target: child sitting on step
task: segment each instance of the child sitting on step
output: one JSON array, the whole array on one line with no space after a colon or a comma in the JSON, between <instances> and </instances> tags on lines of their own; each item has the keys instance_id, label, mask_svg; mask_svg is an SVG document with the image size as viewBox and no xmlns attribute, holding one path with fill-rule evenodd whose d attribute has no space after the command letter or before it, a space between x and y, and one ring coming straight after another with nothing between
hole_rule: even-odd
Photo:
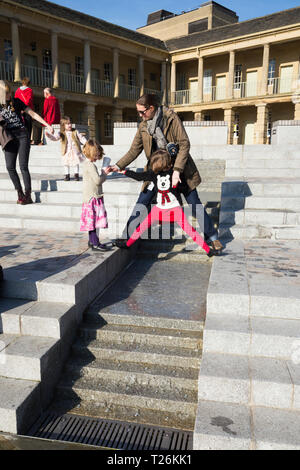
<instances>
[{"instance_id":1,"label":"child sitting on step","mask_svg":"<svg viewBox=\"0 0 300 470\"><path fill-rule=\"evenodd\" d=\"M110 171L109 167L102 169L100 176L99 174L95 162L102 159L104 153L100 144L96 141L90 138L83 147L83 153L86 158L83 164L83 200L80 224L80 231L89 231L89 239L88 246L92 248L92 250L100 252L108 251L110 249L105 245L100 243L96 230L96 229L108 227L106 210L104 204L103 192L102 185L106 179L107 175Z\"/></svg>"},{"instance_id":2,"label":"child sitting on step","mask_svg":"<svg viewBox=\"0 0 300 470\"><path fill-rule=\"evenodd\" d=\"M156 190L156 203L152 208L149 214L141 223L127 241L123 240L116 241L116 245L120 248L129 248L142 234L146 230L155 222L177 222L181 227L197 244L203 248L209 257L216 254L215 250L209 247L198 232L191 226L186 217L180 203L181 199L177 187L172 187L172 160L170 154L165 150L158 150L152 154L150 161L150 170L138 173L128 170L118 171L138 181L148 181L153 183Z\"/></svg>"},{"instance_id":3,"label":"child sitting on step","mask_svg":"<svg viewBox=\"0 0 300 470\"><path fill-rule=\"evenodd\" d=\"M61 145L62 161L64 166L65 172L65 176L64 181L70 181L70 168L73 167L74 171L74 177L75 181L79 181L79 164L85 160L85 158L81 150L81 145L84 145L87 141L85 137L76 130L72 130L72 122L70 117L66 116L61 119L60 124L60 131L57 136L53 136L46 132L47 137L48 137L52 140L61 140Z\"/></svg>"}]
</instances>

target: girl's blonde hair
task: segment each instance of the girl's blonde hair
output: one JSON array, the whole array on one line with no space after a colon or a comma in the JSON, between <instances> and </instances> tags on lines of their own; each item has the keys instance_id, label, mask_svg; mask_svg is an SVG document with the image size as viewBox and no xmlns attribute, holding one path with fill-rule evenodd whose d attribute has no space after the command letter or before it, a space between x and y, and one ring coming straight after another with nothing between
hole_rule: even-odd
<instances>
[{"instance_id":1,"label":"girl's blonde hair","mask_svg":"<svg viewBox=\"0 0 300 470\"><path fill-rule=\"evenodd\" d=\"M97 159L101 160L103 158L104 152L103 148L102 147L97 141L93 139L89 139L84 145L82 150L84 155L90 160L92 157L93 159L98 152L99 154L99 158Z\"/></svg>"},{"instance_id":2,"label":"girl's blonde hair","mask_svg":"<svg viewBox=\"0 0 300 470\"><path fill-rule=\"evenodd\" d=\"M63 134L63 139L65 136L65 124L69 122L72 123L72 121L70 117L66 116L63 116L65 117L61 118L60 123L60 133Z\"/></svg>"},{"instance_id":3,"label":"girl's blonde hair","mask_svg":"<svg viewBox=\"0 0 300 470\"><path fill-rule=\"evenodd\" d=\"M153 172L156 173L169 170L172 166L172 162L171 157L167 151L161 149L156 151L151 155L150 162L150 166Z\"/></svg>"}]
</instances>

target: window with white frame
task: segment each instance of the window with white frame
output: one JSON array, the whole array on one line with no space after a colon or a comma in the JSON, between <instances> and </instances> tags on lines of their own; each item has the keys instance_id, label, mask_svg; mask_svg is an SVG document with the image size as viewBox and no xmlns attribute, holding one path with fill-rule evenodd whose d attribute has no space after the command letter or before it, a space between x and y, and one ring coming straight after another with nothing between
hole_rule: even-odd
<instances>
[{"instance_id":1,"label":"window with white frame","mask_svg":"<svg viewBox=\"0 0 300 470\"><path fill-rule=\"evenodd\" d=\"M208 94L211 93L212 89L212 70L208 70L208 69L204 71L203 82L203 92L204 94Z\"/></svg>"},{"instance_id":2,"label":"window with white frame","mask_svg":"<svg viewBox=\"0 0 300 470\"><path fill-rule=\"evenodd\" d=\"M13 56L12 41L10 40L4 39L4 60L7 62L12 62L13 60Z\"/></svg>"},{"instance_id":3,"label":"window with white frame","mask_svg":"<svg viewBox=\"0 0 300 470\"><path fill-rule=\"evenodd\" d=\"M268 77L268 85L270 85L274 83L276 68L276 61L275 59L271 59L269 62Z\"/></svg>"},{"instance_id":4,"label":"window with white frame","mask_svg":"<svg viewBox=\"0 0 300 470\"><path fill-rule=\"evenodd\" d=\"M129 69L128 70L128 85L132 86L136 86L136 69L131 68Z\"/></svg>"},{"instance_id":5,"label":"window with white frame","mask_svg":"<svg viewBox=\"0 0 300 470\"><path fill-rule=\"evenodd\" d=\"M104 80L107 81L112 82L113 80L113 64L111 63L104 63Z\"/></svg>"},{"instance_id":6,"label":"window with white frame","mask_svg":"<svg viewBox=\"0 0 300 470\"><path fill-rule=\"evenodd\" d=\"M107 139L108 138L112 137L113 132L112 131L112 118L110 113L105 113L104 116L104 135Z\"/></svg>"},{"instance_id":7,"label":"window with white frame","mask_svg":"<svg viewBox=\"0 0 300 470\"><path fill-rule=\"evenodd\" d=\"M236 64L234 70L234 89L239 89L241 88L242 78L242 65L238 64Z\"/></svg>"}]
</instances>

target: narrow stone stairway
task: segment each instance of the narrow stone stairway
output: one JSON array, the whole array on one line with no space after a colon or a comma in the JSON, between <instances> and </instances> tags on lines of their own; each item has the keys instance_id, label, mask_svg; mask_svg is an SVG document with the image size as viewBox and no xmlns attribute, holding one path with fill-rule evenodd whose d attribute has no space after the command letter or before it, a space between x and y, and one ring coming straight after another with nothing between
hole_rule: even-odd
<instances>
[{"instance_id":1,"label":"narrow stone stairway","mask_svg":"<svg viewBox=\"0 0 300 470\"><path fill-rule=\"evenodd\" d=\"M70 356L56 389L55 398L48 411L56 415L67 414L168 428L193 432L197 405L198 378L201 360L203 328L206 310L206 294L210 275L211 261L202 250L192 250L193 242L174 240L169 252L165 253L165 243L158 241L141 241L139 255L109 288L90 305L85 314ZM152 250L152 258L148 255Z\"/></svg>"}]
</instances>

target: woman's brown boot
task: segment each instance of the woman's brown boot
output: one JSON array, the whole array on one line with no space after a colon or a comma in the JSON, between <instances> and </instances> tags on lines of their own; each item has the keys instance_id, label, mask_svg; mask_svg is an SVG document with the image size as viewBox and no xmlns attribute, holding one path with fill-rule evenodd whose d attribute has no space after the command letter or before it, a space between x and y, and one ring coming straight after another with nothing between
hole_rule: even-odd
<instances>
[{"instance_id":1,"label":"woman's brown boot","mask_svg":"<svg viewBox=\"0 0 300 470\"><path fill-rule=\"evenodd\" d=\"M18 197L17 204L23 204L23 202L25 198L25 196L22 190L18 190L17 193L18 193Z\"/></svg>"}]
</instances>

